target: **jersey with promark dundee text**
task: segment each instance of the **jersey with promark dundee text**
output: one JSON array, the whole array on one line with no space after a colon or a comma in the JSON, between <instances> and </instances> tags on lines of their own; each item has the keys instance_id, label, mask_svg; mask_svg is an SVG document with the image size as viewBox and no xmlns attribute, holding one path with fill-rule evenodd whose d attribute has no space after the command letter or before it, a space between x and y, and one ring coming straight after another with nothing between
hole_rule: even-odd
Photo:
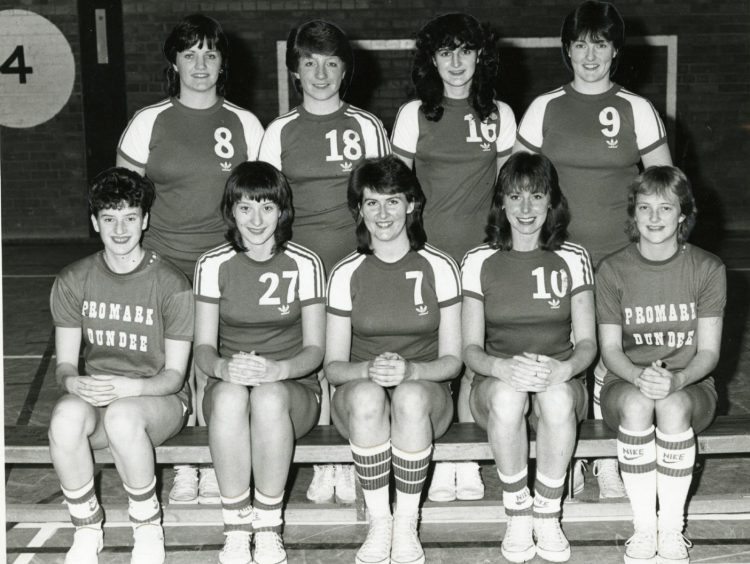
<instances>
[{"instance_id":1,"label":"jersey with promark dundee text","mask_svg":"<svg viewBox=\"0 0 750 564\"><path fill-rule=\"evenodd\" d=\"M329 279L327 310L330 314L351 318L352 331L351 362L369 361L384 352L395 353L410 361L425 362L438 359L438 338L441 315L440 309L460 302L460 276L457 265L447 254L429 245L420 250L410 251L395 263L386 263L372 254L353 253L335 266Z\"/></svg>"}]
</instances>

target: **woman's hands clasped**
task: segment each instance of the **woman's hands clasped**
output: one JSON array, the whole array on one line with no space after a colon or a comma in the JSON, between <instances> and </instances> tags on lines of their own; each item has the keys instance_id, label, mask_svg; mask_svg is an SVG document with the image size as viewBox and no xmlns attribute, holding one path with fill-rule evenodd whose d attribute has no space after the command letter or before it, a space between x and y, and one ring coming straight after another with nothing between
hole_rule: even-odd
<instances>
[{"instance_id":1,"label":"woman's hands clasped","mask_svg":"<svg viewBox=\"0 0 750 564\"><path fill-rule=\"evenodd\" d=\"M497 358L494 363L491 376L499 379L517 391L522 392L544 392L548 387L568 381L572 376L569 363L560 361L545 355L526 352L508 359Z\"/></svg>"},{"instance_id":2,"label":"woman's hands clasped","mask_svg":"<svg viewBox=\"0 0 750 564\"><path fill-rule=\"evenodd\" d=\"M246 386L257 386L266 383L274 382L286 379L283 365L278 361L257 355L253 352L248 353L240 352L235 354L229 359L219 359L219 377L223 380L233 383Z\"/></svg>"}]
</instances>

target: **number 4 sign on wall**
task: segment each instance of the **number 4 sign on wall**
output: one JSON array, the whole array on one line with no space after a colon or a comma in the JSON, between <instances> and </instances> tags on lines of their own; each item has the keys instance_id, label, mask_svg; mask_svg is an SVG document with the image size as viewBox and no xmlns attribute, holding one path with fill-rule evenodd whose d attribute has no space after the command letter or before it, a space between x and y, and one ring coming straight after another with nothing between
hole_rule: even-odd
<instances>
[{"instance_id":1,"label":"number 4 sign on wall","mask_svg":"<svg viewBox=\"0 0 750 564\"><path fill-rule=\"evenodd\" d=\"M11 9L0 11L0 125L16 128L28 128L44 123L56 115L66 104L71 94L75 77L75 63L69 43L63 34L54 24L40 15L25 10Z\"/></svg>"}]
</instances>

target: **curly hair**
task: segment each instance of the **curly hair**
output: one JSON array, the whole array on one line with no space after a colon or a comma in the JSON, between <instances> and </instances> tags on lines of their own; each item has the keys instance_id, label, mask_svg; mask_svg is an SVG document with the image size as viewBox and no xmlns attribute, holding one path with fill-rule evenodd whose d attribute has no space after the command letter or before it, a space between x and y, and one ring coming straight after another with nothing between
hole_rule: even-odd
<instances>
[{"instance_id":1,"label":"curly hair","mask_svg":"<svg viewBox=\"0 0 750 564\"><path fill-rule=\"evenodd\" d=\"M469 98L470 103L483 122L497 109L494 103L495 91L495 82L498 70L498 55L496 47L496 37L487 24L483 25L473 16L463 13L450 13L436 17L423 26L417 34L416 43L416 50L412 67L412 79L418 98L422 101L421 109L428 120L438 122L442 117L444 109L442 105L444 86L441 78L434 63L434 57L437 51L444 48L453 49L461 46L477 51L477 61L475 73L471 84Z\"/></svg>"},{"instance_id":2,"label":"curly hair","mask_svg":"<svg viewBox=\"0 0 750 564\"><path fill-rule=\"evenodd\" d=\"M319 54L329 56L337 56L343 61L345 73L339 91L342 97L346 91L351 81L354 70L354 55L349 41L343 30L333 23L323 20L312 20L290 30L287 40L285 59L286 67L290 73L298 73L300 59L311 54ZM299 79L293 77L294 86L298 93L301 93L301 85Z\"/></svg>"},{"instance_id":3,"label":"curly hair","mask_svg":"<svg viewBox=\"0 0 750 564\"><path fill-rule=\"evenodd\" d=\"M272 165L261 161L248 161L242 163L235 168L226 183L221 206L222 215L227 228L226 239L237 252L247 252L234 217L234 206L244 198L259 202L265 200L275 203L279 207L280 214L274 236L274 253L278 253L292 237L292 226L294 218L294 211L291 189L285 176Z\"/></svg>"},{"instance_id":4,"label":"curly hair","mask_svg":"<svg viewBox=\"0 0 750 564\"><path fill-rule=\"evenodd\" d=\"M174 68L176 61L177 54L197 44L201 47L205 43L209 49L216 49L221 55L221 66L216 86L216 92L220 97L225 94L229 56L229 42L220 25L216 20L201 14L193 14L185 17L174 27L164 44L163 53L168 62L165 72L168 95L174 97L180 94L180 81L178 73Z\"/></svg>"},{"instance_id":5,"label":"curly hair","mask_svg":"<svg viewBox=\"0 0 750 564\"><path fill-rule=\"evenodd\" d=\"M139 207L145 216L149 212L155 198L155 189L153 183L150 179L124 167L111 167L98 174L94 179L89 190L88 200L90 213L97 218L99 212L105 209L120 209L124 207Z\"/></svg>"},{"instance_id":6,"label":"curly hair","mask_svg":"<svg viewBox=\"0 0 750 564\"><path fill-rule=\"evenodd\" d=\"M594 0L586 0L566 16L561 31L561 50L564 63L568 70L573 71L569 50L572 43L582 38L600 39L611 41L617 53L610 66L610 78L614 74L622 57L621 52L625 42L625 29L624 22L617 8L611 3Z\"/></svg>"},{"instance_id":7,"label":"curly hair","mask_svg":"<svg viewBox=\"0 0 750 564\"><path fill-rule=\"evenodd\" d=\"M631 241L636 242L640 240L640 235L635 221L636 201L638 195L673 195L677 197L680 207L680 212L685 218L680 222L677 232L677 240L679 244L685 243L696 223L697 209L690 182L684 173L678 167L666 166L652 166L639 175L629 188L627 209L628 215L625 231Z\"/></svg>"},{"instance_id":8,"label":"curly hair","mask_svg":"<svg viewBox=\"0 0 750 564\"><path fill-rule=\"evenodd\" d=\"M413 211L406 216L406 230L412 251L422 249L427 239L424 229L422 215L426 199L415 173L395 155L388 155L383 157L364 160L350 175L347 190L347 200L349 209L355 219L358 245L357 250L364 254L372 254L371 238L361 212L361 208L365 188L369 189L379 194L404 194L408 203L414 203Z\"/></svg>"},{"instance_id":9,"label":"curly hair","mask_svg":"<svg viewBox=\"0 0 750 564\"><path fill-rule=\"evenodd\" d=\"M567 200L561 190L556 169L552 163L546 156L522 151L514 154L508 159L501 169L494 189L492 201L485 231L487 235L485 241L491 248L507 251L512 250L512 228L504 210L504 197L522 191L549 195L550 199L546 219L541 231L539 245L542 250L558 250L568 237L567 229L570 221L570 213Z\"/></svg>"}]
</instances>

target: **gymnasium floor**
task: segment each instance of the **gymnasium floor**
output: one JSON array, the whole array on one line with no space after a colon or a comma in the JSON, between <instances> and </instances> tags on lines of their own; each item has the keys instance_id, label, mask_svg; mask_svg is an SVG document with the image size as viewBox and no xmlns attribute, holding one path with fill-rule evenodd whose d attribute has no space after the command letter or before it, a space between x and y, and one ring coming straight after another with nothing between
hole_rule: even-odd
<instances>
[{"instance_id":1,"label":"gymnasium floor","mask_svg":"<svg viewBox=\"0 0 750 564\"><path fill-rule=\"evenodd\" d=\"M77 244L33 245L3 245L3 289L5 425L47 425L51 407L59 394L54 383L54 342L47 298L55 275L62 266L94 251L98 246ZM728 267L729 293L722 358L717 374L721 398L719 412L725 414L750 413L750 293L750 236L730 240L720 252ZM322 506L318 512L303 500L312 473L310 467L299 467L293 477L289 495L290 506L303 509L284 532L290 563L351 563L366 531L364 522L357 522L352 507L333 512L334 506ZM498 550L505 526L501 518L479 507L474 522L449 523L450 512L462 511L461 505L426 503L421 533L428 563L474 564L504 561ZM588 475L584 494L564 505L564 527L572 546L572 563L622 563L623 545L631 533L626 503L599 503L595 477ZM719 500L711 513L691 514L687 534L692 540L691 561L711 563L750 563L750 513L729 513ZM16 564L61 562L73 536L69 522L43 524L6 523L7 562ZM193 563L216 562L223 538L217 512L210 513L218 518L207 524L189 521L166 523L167 563ZM750 458L731 457L702 460L696 494L703 496L732 496L750 500ZM63 499L51 467L6 467L6 494L8 503L44 502L60 505ZM101 563L129 563L132 533L126 522L108 522L105 531L105 549L100 558ZM103 508L127 502L114 468L102 467L99 480ZM484 464L482 470L487 486L487 500L499 500L501 495L493 464ZM161 471L162 500L166 499L173 471L167 467Z\"/></svg>"}]
</instances>

